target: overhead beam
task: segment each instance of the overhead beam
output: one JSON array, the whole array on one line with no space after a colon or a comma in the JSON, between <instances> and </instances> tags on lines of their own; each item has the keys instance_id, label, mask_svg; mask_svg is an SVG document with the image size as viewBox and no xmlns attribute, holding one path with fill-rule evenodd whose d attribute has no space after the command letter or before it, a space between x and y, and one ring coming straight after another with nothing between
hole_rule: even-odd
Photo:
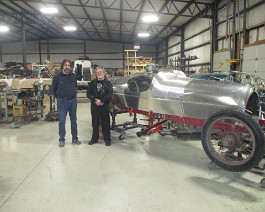
<instances>
[{"instance_id":1,"label":"overhead beam","mask_svg":"<svg viewBox=\"0 0 265 212\"><path fill-rule=\"evenodd\" d=\"M185 28L185 27L196 19L198 18L204 13L209 11L209 8L207 7L205 8L201 11L202 12L195 15L195 16L188 21L186 22L173 32L166 37L169 37L179 32L180 29ZM210 16L211 19L213 16Z\"/></svg>"},{"instance_id":2,"label":"overhead beam","mask_svg":"<svg viewBox=\"0 0 265 212\"><path fill-rule=\"evenodd\" d=\"M140 9L131 9L123 8L123 12L140 12ZM119 12L120 10L119 8L115 7L107 7L103 5L102 4L102 8L105 10L106 9L110 9ZM40 3L44 3L43 0L22 0L28 2ZM62 3L66 6L76 7L80 7L80 6L76 4L66 3ZM84 5L84 8L87 8L98 9L98 6ZM153 12L145 10L143 10L142 13L155 14L157 14L157 12ZM175 15L175 13L170 13L166 12L168 13L160 13L163 15ZM210 3L195 2L197 3L195 4L202 4L207 5L209 4L210 6ZM183 14L179 16L188 17L192 17L189 15L185 15ZM52 5L57 5L57 3L51 2L48 3ZM188 0L186 1L181 1L185 3L191 2ZM173 0L168 0L171 1ZM96 0L98 1L100 0ZM181 2L180 0L179 2ZM94 20L93 18L92 20Z\"/></svg>"},{"instance_id":3,"label":"overhead beam","mask_svg":"<svg viewBox=\"0 0 265 212\"><path fill-rule=\"evenodd\" d=\"M62 32L64 31L59 31L58 28L59 30L59 26L54 22L50 19L45 16L41 15L41 13L33 7L27 2L23 1L23 3L35 12L40 17L39 20L46 25L47 25L53 29L53 30L57 32L58 35L64 35L66 34ZM42 18L45 19L47 22L44 22L46 21L42 20ZM49 24L47 24L47 23L48 22Z\"/></svg>"},{"instance_id":4,"label":"overhead beam","mask_svg":"<svg viewBox=\"0 0 265 212\"><path fill-rule=\"evenodd\" d=\"M16 13L20 15L21 19L21 21L19 22L28 23L27 25L33 28L32 23L37 23L35 24L40 25L35 21L38 20L39 22L39 19L35 16L31 14L26 10L11 0L9 2L13 4L15 6L21 9L23 11L21 12L3 2L1 2L2 5L7 8ZM41 29L34 27L40 31L42 31L46 33L44 34L49 34L46 32L51 32L51 34L54 34L55 32L50 30L50 29L43 30L41 27ZM23 12L25 13L22 13Z\"/></svg>"},{"instance_id":5,"label":"overhead beam","mask_svg":"<svg viewBox=\"0 0 265 212\"><path fill-rule=\"evenodd\" d=\"M195 1L196 0L192 0L188 2L184 7L171 21L164 27L163 28L162 30L158 32L156 36L152 38L154 39L151 40L151 42L155 40L161 33L165 31L167 27L171 26L171 25L176 19L180 17L180 15L184 13Z\"/></svg>"},{"instance_id":6,"label":"overhead beam","mask_svg":"<svg viewBox=\"0 0 265 212\"><path fill-rule=\"evenodd\" d=\"M63 0L58 0L58 2L68 13L71 17L79 26L85 33L89 38L93 38L92 37L83 27L74 16L72 13L63 2Z\"/></svg>"},{"instance_id":7,"label":"overhead beam","mask_svg":"<svg viewBox=\"0 0 265 212\"><path fill-rule=\"evenodd\" d=\"M161 14L171 0L166 0L162 6L157 13L157 15L158 17L162 15ZM149 31L151 29L152 25L149 26L147 31Z\"/></svg>"},{"instance_id":8,"label":"overhead beam","mask_svg":"<svg viewBox=\"0 0 265 212\"><path fill-rule=\"evenodd\" d=\"M86 10L85 11L84 4L80 1L82 0L78 0L79 3L83 11L86 15L87 19L89 20L97 34L100 39L101 41L102 39L102 38L94 23L92 19Z\"/></svg>"},{"instance_id":9,"label":"overhead beam","mask_svg":"<svg viewBox=\"0 0 265 212\"><path fill-rule=\"evenodd\" d=\"M122 31L123 17L123 0L120 0L120 41L122 41Z\"/></svg>"},{"instance_id":10,"label":"overhead beam","mask_svg":"<svg viewBox=\"0 0 265 212\"><path fill-rule=\"evenodd\" d=\"M135 25L134 24L133 30L131 34L130 40L132 40L132 38L134 35L136 28L137 25L139 25L139 20L143 10L143 8L146 2L146 0L142 0L142 2L139 13L138 14Z\"/></svg>"},{"instance_id":11,"label":"overhead beam","mask_svg":"<svg viewBox=\"0 0 265 212\"><path fill-rule=\"evenodd\" d=\"M102 4L103 3L101 2L105 0L101 0L98 2L100 3L100 7L102 12L103 17L103 21L107 29L108 35L108 37L111 41L111 38L112 40L111 35L108 22L106 17L104 9Z\"/></svg>"},{"instance_id":12,"label":"overhead beam","mask_svg":"<svg viewBox=\"0 0 265 212\"><path fill-rule=\"evenodd\" d=\"M15 20L17 24L18 23L21 23L25 17L22 16L24 15L18 14L17 15L17 16L13 14L14 15L9 14L4 10L0 9L0 11L1 13L6 15L7 16L12 20ZM37 31L41 31L41 32L46 34L46 32L42 30L40 30L40 29L30 25L29 23L25 22L23 23L30 27L36 30ZM11 26L17 27L16 24L14 23L10 23L13 25ZM39 34L35 34L36 36L41 37ZM21 31L21 27L18 27L20 29ZM18 16L20 17L17 17Z\"/></svg>"}]
</instances>

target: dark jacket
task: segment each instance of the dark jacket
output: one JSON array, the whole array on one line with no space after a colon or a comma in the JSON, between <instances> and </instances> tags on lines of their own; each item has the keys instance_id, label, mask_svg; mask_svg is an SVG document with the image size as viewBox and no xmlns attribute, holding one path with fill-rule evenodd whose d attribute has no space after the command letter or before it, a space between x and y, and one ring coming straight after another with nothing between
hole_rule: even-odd
<instances>
[{"instance_id":1,"label":"dark jacket","mask_svg":"<svg viewBox=\"0 0 265 212\"><path fill-rule=\"evenodd\" d=\"M77 89L77 79L76 74L73 73L65 74L61 71L55 75L52 81L52 91L53 95L57 98L74 97L76 97Z\"/></svg>"},{"instance_id":2,"label":"dark jacket","mask_svg":"<svg viewBox=\"0 0 265 212\"><path fill-rule=\"evenodd\" d=\"M109 110L109 104L112 97L113 90L111 82L105 79L101 81L99 81L96 79L90 82L87 89L87 96L91 101L91 110ZM104 105L97 106L95 103L95 99L100 99L103 104ZM102 87L99 89L97 89L97 84L100 83L101 83Z\"/></svg>"}]
</instances>

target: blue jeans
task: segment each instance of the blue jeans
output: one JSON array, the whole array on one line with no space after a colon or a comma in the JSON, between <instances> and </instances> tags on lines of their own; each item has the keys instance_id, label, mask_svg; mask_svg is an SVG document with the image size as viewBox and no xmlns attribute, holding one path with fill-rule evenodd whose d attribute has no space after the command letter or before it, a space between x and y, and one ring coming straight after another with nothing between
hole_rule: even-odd
<instances>
[{"instance_id":1,"label":"blue jeans","mask_svg":"<svg viewBox=\"0 0 265 212\"><path fill-rule=\"evenodd\" d=\"M70 100L59 98L57 98L57 106L59 114L59 141L65 141L66 130L65 129L65 125L67 113L69 112L69 114L71 122L71 127L72 141L76 139L78 139L77 126L77 118L76 114L77 110L77 100L78 99L74 98Z\"/></svg>"}]
</instances>

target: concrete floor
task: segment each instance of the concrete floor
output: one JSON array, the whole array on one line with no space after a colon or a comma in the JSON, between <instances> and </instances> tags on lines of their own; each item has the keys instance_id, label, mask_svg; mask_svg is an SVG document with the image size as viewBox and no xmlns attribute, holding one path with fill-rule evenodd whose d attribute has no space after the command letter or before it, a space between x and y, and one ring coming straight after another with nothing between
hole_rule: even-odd
<instances>
[{"instance_id":1,"label":"concrete floor","mask_svg":"<svg viewBox=\"0 0 265 212\"><path fill-rule=\"evenodd\" d=\"M56 212L60 211L69 212L79 211L104 212L115 211L119 212L134 211L152 212L157 211L197 211L227 211L265 211L265 189L261 188L260 181L264 175L258 175L251 172L233 173L222 170L208 170L208 164L209 160L203 150L199 138L185 140L170 136L151 135L142 139L135 135L136 130L128 131L123 142L118 139L119 133L112 132L113 145L107 148L102 141L92 146L86 145L91 136L91 119L89 107L89 103L78 103L78 119L79 137L82 142L81 146L72 146L68 120L67 124L68 132L65 148L58 148L57 122L49 123L41 120L15 129L4 126L0 126L0 211L5 212L14 211L25 212L34 211ZM117 117L118 121L132 120L126 113Z\"/></svg>"}]
</instances>

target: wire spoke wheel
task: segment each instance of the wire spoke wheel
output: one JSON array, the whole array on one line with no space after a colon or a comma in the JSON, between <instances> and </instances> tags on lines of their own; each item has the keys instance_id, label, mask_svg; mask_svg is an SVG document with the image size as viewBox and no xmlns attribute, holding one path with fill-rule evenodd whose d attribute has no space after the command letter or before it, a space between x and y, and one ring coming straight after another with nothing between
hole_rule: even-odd
<instances>
[{"instance_id":1,"label":"wire spoke wheel","mask_svg":"<svg viewBox=\"0 0 265 212\"><path fill-rule=\"evenodd\" d=\"M202 144L205 151L209 158L215 163L219 166L227 170L232 171L245 171L257 166L260 161L264 156L264 136L262 131L260 127L250 116L243 113L239 111L231 110L227 109L219 112L210 117L205 124L203 128L202 135Z\"/></svg>"}]
</instances>

